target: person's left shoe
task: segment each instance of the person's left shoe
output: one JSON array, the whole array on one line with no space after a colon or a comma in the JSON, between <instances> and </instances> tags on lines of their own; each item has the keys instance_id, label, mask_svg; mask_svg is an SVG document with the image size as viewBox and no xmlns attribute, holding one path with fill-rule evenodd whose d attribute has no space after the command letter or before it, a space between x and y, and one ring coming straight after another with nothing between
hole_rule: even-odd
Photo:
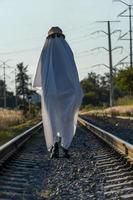
<instances>
[{"instance_id":1,"label":"person's left shoe","mask_svg":"<svg viewBox=\"0 0 133 200\"><path fill-rule=\"evenodd\" d=\"M59 158L59 147L57 141L53 146L51 150L50 156L51 160L53 158Z\"/></svg>"}]
</instances>

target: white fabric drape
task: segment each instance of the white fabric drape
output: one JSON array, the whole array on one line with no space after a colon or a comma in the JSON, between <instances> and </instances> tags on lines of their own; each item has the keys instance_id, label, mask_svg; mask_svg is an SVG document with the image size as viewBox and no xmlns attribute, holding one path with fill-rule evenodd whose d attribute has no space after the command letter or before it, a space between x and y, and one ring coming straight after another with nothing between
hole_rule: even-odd
<instances>
[{"instance_id":1,"label":"white fabric drape","mask_svg":"<svg viewBox=\"0 0 133 200\"><path fill-rule=\"evenodd\" d=\"M44 129L45 137L48 150L50 150L53 144L56 142L57 134L59 134L61 138L61 144L64 148L68 149L74 136L77 122L78 111L82 100L83 93L80 87L77 69L74 61L73 54L69 46L63 37L54 37L56 38L46 39L46 41L39 60L35 77L34 84L33 86L40 90L41 95L42 107L42 113Z\"/></svg>"}]
</instances>

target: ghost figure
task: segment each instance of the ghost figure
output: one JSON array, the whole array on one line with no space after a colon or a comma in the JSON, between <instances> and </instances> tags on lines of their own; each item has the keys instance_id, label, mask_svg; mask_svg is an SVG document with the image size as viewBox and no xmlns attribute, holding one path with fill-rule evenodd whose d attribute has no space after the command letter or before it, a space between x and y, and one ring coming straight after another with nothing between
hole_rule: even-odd
<instances>
[{"instance_id":1,"label":"ghost figure","mask_svg":"<svg viewBox=\"0 0 133 200\"><path fill-rule=\"evenodd\" d=\"M80 86L78 74L73 55L72 51L65 39L65 35L61 32L63 31L58 27L52 27L49 31L47 36L46 41L41 53L37 69L33 86L41 93L42 115L43 121L44 131L46 143L48 151L51 151L51 158L60 156L59 155L57 140L58 136L61 138L61 145L64 152L64 157L69 157L68 150L74 136L76 128L78 113L80 104L82 100L83 94L82 90Z\"/></svg>"}]
</instances>

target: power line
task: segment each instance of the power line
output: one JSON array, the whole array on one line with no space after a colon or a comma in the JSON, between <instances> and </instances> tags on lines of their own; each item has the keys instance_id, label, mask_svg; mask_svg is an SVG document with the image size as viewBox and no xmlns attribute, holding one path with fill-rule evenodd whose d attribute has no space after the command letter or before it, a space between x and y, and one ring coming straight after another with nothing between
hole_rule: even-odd
<instances>
[{"instance_id":1,"label":"power line","mask_svg":"<svg viewBox=\"0 0 133 200\"><path fill-rule=\"evenodd\" d=\"M24 49L15 51L5 52L0 52L0 55L7 55L16 54L28 52L41 50L39 49L42 47L35 47L37 48Z\"/></svg>"},{"instance_id":2,"label":"power line","mask_svg":"<svg viewBox=\"0 0 133 200\"><path fill-rule=\"evenodd\" d=\"M39 47L32 48L26 49L22 49L14 51L0 52L0 55L6 55L19 54L27 52L38 51L42 48L41 46ZM70 40L71 43L79 43L83 41L87 41L86 40L87 37L88 39L89 35L83 35L83 36ZM78 39L82 38L81 39L81 40Z\"/></svg>"}]
</instances>

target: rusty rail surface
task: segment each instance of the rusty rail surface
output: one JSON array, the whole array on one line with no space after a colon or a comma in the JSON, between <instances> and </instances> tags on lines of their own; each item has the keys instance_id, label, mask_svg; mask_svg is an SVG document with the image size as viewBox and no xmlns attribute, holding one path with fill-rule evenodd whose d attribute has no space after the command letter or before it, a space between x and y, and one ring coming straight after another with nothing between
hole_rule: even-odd
<instances>
[{"instance_id":1,"label":"rusty rail surface","mask_svg":"<svg viewBox=\"0 0 133 200\"><path fill-rule=\"evenodd\" d=\"M118 152L125 156L133 165L133 145L132 145L125 141L119 138L104 130L88 122L80 117L79 116L78 121L79 123L88 129L104 141L112 147Z\"/></svg>"},{"instance_id":2,"label":"rusty rail surface","mask_svg":"<svg viewBox=\"0 0 133 200\"><path fill-rule=\"evenodd\" d=\"M38 124L27 130L14 138L8 142L1 146L0 147L0 166L11 156L25 143L28 139L37 132L38 132L38 131L42 126L42 122L39 122Z\"/></svg>"}]
</instances>

